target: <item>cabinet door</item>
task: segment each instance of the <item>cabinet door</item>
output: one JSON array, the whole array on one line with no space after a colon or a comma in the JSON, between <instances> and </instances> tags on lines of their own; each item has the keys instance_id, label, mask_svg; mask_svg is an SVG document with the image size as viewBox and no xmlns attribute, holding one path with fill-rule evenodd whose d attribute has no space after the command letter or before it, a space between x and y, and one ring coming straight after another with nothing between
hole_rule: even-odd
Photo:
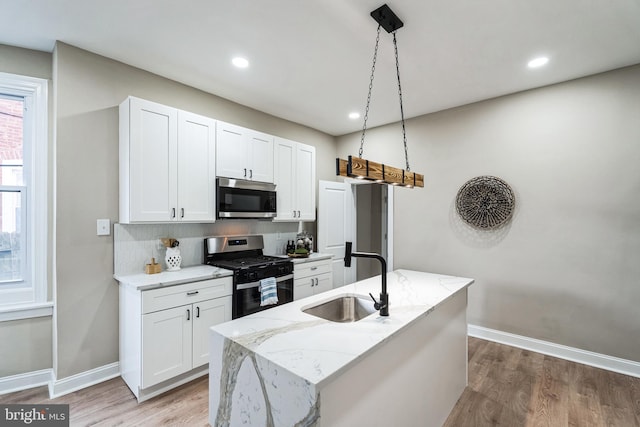
<instances>
[{"instance_id":1,"label":"cabinet door","mask_svg":"<svg viewBox=\"0 0 640 427\"><path fill-rule=\"evenodd\" d=\"M274 183L274 153L273 136L253 131L248 131L248 142L250 146L249 153L249 180Z\"/></svg>"},{"instance_id":2,"label":"cabinet door","mask_svg":"<svg viewBox=\"0 0 640 427\"><path fill-rule=\"evenodd\" d=\"M129 153L129 181L130 222L161 221L170 221L175 208L177 191L176 181L177 135L177 109L136 98L130 98Z\"/></svg>"},{"instance_id":3,"label":"cabinet door","mask_svg":"<svg viewBox=\"0 0 640 427\"><path fill-rule=\"evenodd\" d=\"M310 296L314 294L314 290L313 285L315 284L314 277L305 277L307 278L298 279L294 280L294 300L301 299Z\"/></svg>"},{"instance_id":4,"label":"cabinet door","mask_svg":"<svg viewBox=\"0 0 640 427\"><path fill-rule=\"evenodd\" d=\"M215 120L184 111L178 111L178 168L177 172L178 178L177 219L183 221L215 221Z\"/></svg>"},{"instance_id":5,"label":"cabinet door","mask_svg":"<svg viewBox=\"0 0 640 427\"><path fill-rule=\"evenodd\" d=\"M296 159L296 143L291 141L280 138L275 138L274 143L274 180L277 190L277 215L275 220L288 221L293 220L297 213L294 203L295 185L295 172L294 163Z\"/></svg>"},{"instance_id":6,"label":"cabinet door","mask_svg":"<svg viewBox=\"0 0 640 427\"><path fill-rule=\"evenodd\" d=\"M247 129L223 122L217 122L216 131L216 174L219 176L240 179L249 179L249 168L248 161L249 151L248 140L246 136Z\"/></svg>"},{"instance_id":7,"label":"cabinet door","mask_svg":"<svg viewBox=\"0 0 640 427\"><path fill-rule=\"evenodd\" d=\"M193 339L193 357L192 368L196 368L209 362L209 339L211 326L231 320L232 316L232 297L228 296L194 304Z\"/></svg>"},{"instance_id":8,"label":"cabinet door","mask_svg":"<svg viewBox=\"0 0 640 427\"><path fill-rule=\"evenodd\" d=\"M316 172L315 157L315 147L298 143L296 151L295 194L296 206L299 220L315 221L316 217L315 206L316 208L316 181L315 176Z\"/></svg>"},{"instance_id":9,"label":"cabinet door","mask_svg":"<svg viewBox=\"0 0 640 427\"><path fill-rule=\"evenodd\" d=\"M315 277L316 280L314 290L314 294L321 293L333 289L332 282L332 273L326 273Z\"/></svg>"},{"instance_id":10,"label":"cabinet door","mask_svg":"<svg viewBox=\"0 0 640 427\"><path fill-rule=\"evenodd\" d=\"M159 383L181 374L190 370L192 365L192 305L188 305L142 315L142 382L141 387L145 388Z\"/></svg>"}]
</instances>

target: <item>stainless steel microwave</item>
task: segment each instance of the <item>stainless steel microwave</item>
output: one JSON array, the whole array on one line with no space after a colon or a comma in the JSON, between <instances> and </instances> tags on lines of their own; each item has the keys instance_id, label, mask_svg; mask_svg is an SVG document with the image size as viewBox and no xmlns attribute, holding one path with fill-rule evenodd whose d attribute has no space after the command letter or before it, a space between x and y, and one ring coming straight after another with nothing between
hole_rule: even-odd
<instances>
[{"instance_id":1,"label":"stainless steel microwave","mask_svg":"<svg viewBox=\"0 0 640 427\"><path fill-rule=\"evenodd\" d=\"M272 218L276 216L276 187L274 184L252 181L224 178L217 178L217 217L221 219L226 218L255 218L259 219Z\"/></svg>"}]
</instances>

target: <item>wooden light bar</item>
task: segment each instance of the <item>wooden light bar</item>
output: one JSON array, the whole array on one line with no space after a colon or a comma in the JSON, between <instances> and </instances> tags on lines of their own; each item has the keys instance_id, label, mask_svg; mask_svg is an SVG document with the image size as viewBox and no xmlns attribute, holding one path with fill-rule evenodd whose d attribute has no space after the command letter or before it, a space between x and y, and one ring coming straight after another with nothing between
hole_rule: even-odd
<instances>
[{"instance_id":1,"label":"wooden light bar","mask_svg":"<svg viewBox=\"0 0 640 427\"><path fill-rule=\"evenodd\" d=\"M413 172L389 166L383 164L352 156L348 156L347 160L336 158L336 174L339 176L368 180L383 184L402 186L409 188L417 187L424 188L424 176Z\"/></svg>"}]
</instances>

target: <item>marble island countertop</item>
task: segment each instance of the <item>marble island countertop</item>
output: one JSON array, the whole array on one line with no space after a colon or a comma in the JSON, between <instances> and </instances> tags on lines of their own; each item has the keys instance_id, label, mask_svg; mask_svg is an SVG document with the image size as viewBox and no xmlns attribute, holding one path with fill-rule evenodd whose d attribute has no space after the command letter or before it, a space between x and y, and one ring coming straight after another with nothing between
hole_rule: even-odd
<instances>
[{"instance_id":1,"label":"marble island countertop","mask_svg":"<svg viewBox=\"0 0 640 427\"><path fill-rule=\"evenodd\" d=\"M165 271L155 274L146 274L142 273L129 275L114 275L114 278L122 285L130 287L137 290L146 290L192 282L206 280L234 275L232 271L207 265L195 265L197 266L184 267L177 271Z\"/></svg>"},{"instance_id":2,"label":"marble island countertop","mask_svg":"<svg viewBox=\"0 0 640 427\"><path fill-rule=\"evenodd\" d=\"M326 320L304 313L302 309L327 301L341 294L353 294L369 298L369 292L378 298L381 288L380 276L375 277L257 313L212 327L212 332L245 350L287 371L296 377L318 388L348 368L404 328L433 311L437 306L473 283L473 279L406 270L397 270L387 274L390 316L382 317L376 312L354 323L339 323ZM223 360L223 364L229 367L235 363L231 360Z\"/></svg>"}]
</instances>

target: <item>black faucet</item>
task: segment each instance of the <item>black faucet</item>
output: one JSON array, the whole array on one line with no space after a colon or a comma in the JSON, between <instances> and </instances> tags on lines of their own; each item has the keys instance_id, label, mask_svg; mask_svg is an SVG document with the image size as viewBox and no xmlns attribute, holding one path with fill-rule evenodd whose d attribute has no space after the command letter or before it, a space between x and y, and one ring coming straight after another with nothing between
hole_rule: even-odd
<instances>
[{"instance_id":1,"label":"black faucet","mask_svg":"<svg viewBox=\"0 0 640 427\"><path fill-rule=\"evenodd\" d=\"M345 267L351 267L351 258L354 257L371 258L376 259L381 262L382 278L382 288L379 303L371 293L369 293L374 302L374 308L379 311L381 316L389 316L389 306L387 290L387 271L386 260L380 255L376 253L358 252L352 252L352 242L346 242L345 247L345 252L344 263Z\"/></svg>"}]
</instances>

